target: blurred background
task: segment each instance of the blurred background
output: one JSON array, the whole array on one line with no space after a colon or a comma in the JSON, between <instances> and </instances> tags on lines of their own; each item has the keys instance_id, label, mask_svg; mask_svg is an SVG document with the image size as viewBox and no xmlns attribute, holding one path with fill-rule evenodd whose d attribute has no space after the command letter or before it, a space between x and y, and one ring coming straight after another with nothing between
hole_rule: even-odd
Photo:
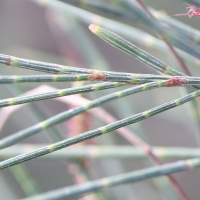
<instances>
[{"instance_id":1,"label":"blurred background","mask_svg":"<svg viewBox=\"0 0 200 200\"><path fill-rule=\"evenodd\" d=\"M136 73L157 74L155 70L151 69L142 63L109 45L90 32L88 28L89 24L72 13L61 12L57 9L44 8L28 0L0 0L0 53L22 58L79 67ZM115 175L151 166L148 159L119 159L115 158L99 159L65 159L61 160L37 159L24 163L23 168L11 167L0 172L0 190L2 199L19 199L31 195L44 192L74 184L80 181L75 174L77 169L82 174L84 170L87 171L88 179L93 180L99 178ZM197 147L198 126L192 116L191 105L187 104L152 117L128 127L140 137L152 146L175 147ZM184 95L184 88L161 88L130 96L102 107L118 119L118 120L146 110ZM53 99L32 103L21 108L12 114L1 129L1 138L16 132L74 106ZM104 190L98 199L125 199L129 200L144 199L170 199L157 187L160 177L153 180L147 180L131 184L122 185ZM51 135L58 132L63 138L71 137L75 134L99 127L106 124L89 114L83 116L86 121L82 120L78 126L76 120L63 123L55 126L55 129L47 130L22 141L21 143L44 144L50 144L55 142L56 138L52 139ZM173 175L191 199L196 200L200 198L199 189L200 178L199 169L177 173ZM165 13L170 16L179 13L186 13L186 6L183 1L165 0L156 1L152 0L143 0L147 5ZM150 42L146 41L142 44L137 37L133 38L122 35L128 40L176 69L178 65L168 51L152 47ZM0 99L15 97L43 85L43 83L20 83L13 85L0 85ZM113 132L90 141L86 144L101 145L132 145L121 136ZM43 74L43 73L4 65L0 65L0 74L5 75L20 75ZM198 29L200 25L200 21L198 17L189 18L186 16L175 18ZM82 83L65 83L47 83L52 87L61 89L78 86ZM103 95L116 91L116 88L105 91L81 95L91 100ZM190 62L185 62L194 76L200 76L199 67ZM28 190L29 180L20 180L25 172L31 177L31 186ZM133 22L135 28L144 29L139 23ZM76 169L78 162L84 168ZM174 160L163 160L163 162L175 161ZM79 127L82 122L85 127Z\"/></svg>"}]
</instances>

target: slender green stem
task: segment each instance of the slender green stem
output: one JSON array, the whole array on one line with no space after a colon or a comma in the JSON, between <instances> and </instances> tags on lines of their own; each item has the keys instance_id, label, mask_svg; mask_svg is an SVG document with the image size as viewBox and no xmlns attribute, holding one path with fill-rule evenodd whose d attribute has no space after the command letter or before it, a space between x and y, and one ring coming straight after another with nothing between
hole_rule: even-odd
<instances>
[{"instance_id":1,"label":"slender green stem","mask_svg":"<svg viewBox=\"0 0 200 200\"><path fill-rule=\"evenodd\" d=\"M49 99L66 96L83 93L96 91L113 88L130 85L128 84L130 83L117 82L113 82L109 83L102 83L89 85L73 88L59 90L51 92L33 95L29 95L25 96L0 100L0 107L5 107L10 106L27 103L32 102Z\"/></svg>"},{"instance_id":2,"label":"slender green stem","mask_svg":"<svg viewBox=\"0 0 200 200\"><path fill-rule=\"evenodd\" d=\"M46 156L39 157L39 159L61 160L67 159L88 158L102 159L115 158L121 159L134 158L138 158L142 159L147 158L147 154L139 147L128 146L111 146L105 145L101 146L97 145L84 145L86 146L69 147L67 150L63 149L59 151L53 152L55 153L44 155ZM152 146L151 151L155 157L162 159L186 159L200 157L200 148L173 147L158 147ZM7 159L11 157L17 156L21 154L25 154L32 150L32 151L43 147L48 145L46 144L17 144L17 145L1 150L0 158Z\"/></svg>"},{"instance_id":3,"label":"slender green stem","mask_svg":"<svg viewBox=\"0 0 200 200\"><path fill-rule=\"evenodd\" d=\"M85 81L108 81L129 82L136 83L140 84L148 81L149 79L149 82L160 80L166 80L172 78L169 76L162 76L147 74L130 74L126 76L114 75L107 75L103 73L97 73L95 74L80 74L60 75L44 75L14 76L0 76L0 84L13 83L34 82L64 82ZM192 80L193 79L197 81L199 80L200 82L200 78L196 77L191 77ZM199 82L196 82L197 85L200 84ZM181 78L186 78L186 77L178 77ZM191 78L190 77L187 77L189 80Z\"/></svg>"},{"instance_id":4,"label":"slender green stem","mask_svg":"<svg viewBox=\"0 0 200 200\"><path fill-rule=\"evenodd\" d=\"M108 43L117 48L134 57L148 65L164 74L171 75L178 75L183 76L184 74L175 70L171 68L167 65L158 59L146 52L129 42L123 38L111 32L96 25L90 25L89 28L91 31Z\"/></svg>"},{"instance_id":5,"label":"slender green stem","mask_svg":"<svg viewBox=\"0 0 200 200\"><path fill-rule=\"evenodd\" d=\"M16 83L37 82L65 82L86 81L111 81L126 82L130 82L136 84L140 84L146 82L150 82L162 80L167 80L172 78L172 76L166 75L141 74L133 73L126 76L119 75L112 75L101 73L98 73L94 74L80 74L60 75L38 75L18 76L0 76L0 84L12 83ZM174 78L181 79L185 79L188 83L190 85L200 85L200 77L182 76L177 76Z\"/></svg>"},{"instance_id":6,"label":"slender green stem","mask_svg":"<svg viewBox=\"0 0 200 200\"><path fill-rule=\"evenodd\" d=\"M73 73L80 74L78 73L85 74L90 74L103 73L113 75L122 75L126 76L131 74L129 73L116 72L102 71L92 69L80 68L67 66L51 63L42 62L31 60L19 58L12 56L8 55L0 54L0 63L10 66L23 68L32 70L58 74L59 73L63 74L68 73Z\"/></svg>"},{"instance_id":7,"label":"slender green stem","mask_svg":"<svg viewBox=\"0 0 200 200\"><path fill-rule=\"evenodd\" d=\"M76 186L72 186L59 189L46 193L32 197L24 199L25 200L53 200L64 199L68 197L72 197L75 196L96 190L100 190L122 184L129 183L137 182L138 181L161 176L171 174L173 173L191 169L198 168L200 167L200 159L195 159L185 160L159 166L152 167L145 169L135 171L115 176L104 178L98 180L92 181L88 181L87 183L80 185Z\"/></svg>"}]
</instances>

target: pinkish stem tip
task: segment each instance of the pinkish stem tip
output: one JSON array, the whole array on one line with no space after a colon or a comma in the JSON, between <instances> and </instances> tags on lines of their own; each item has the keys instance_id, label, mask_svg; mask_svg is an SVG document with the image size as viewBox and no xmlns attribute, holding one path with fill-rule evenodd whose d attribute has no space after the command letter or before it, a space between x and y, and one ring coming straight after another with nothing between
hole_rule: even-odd
<instances>
[{"instance_id":1,"label":"pinkish stem tip","mask_svg":"<svg viewBox=\"0 0 200 200\"><path fill-rule=\"evenodd\" d=\"M93 24L92 23L89 27L89 28L92 32L96 32L98 28L98 26Z\"/></svg>"}]
</instances>

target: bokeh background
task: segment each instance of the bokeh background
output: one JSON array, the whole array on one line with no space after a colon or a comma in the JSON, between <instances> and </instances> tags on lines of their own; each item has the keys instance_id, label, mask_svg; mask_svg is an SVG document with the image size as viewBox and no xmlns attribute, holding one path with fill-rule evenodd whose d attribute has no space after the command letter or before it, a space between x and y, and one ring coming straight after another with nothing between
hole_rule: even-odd
<instances>
[{"instance_id":1,"label":"bokeh background","mask_svg":"<svg viewBox=\"0 0 200 200\"><path fill-rule=\"evenodd\" d=\"M59 14L58 10L48 9L43 8L27 0L0 0L0 53L28 59L55 63L79 67L88 67L98 69L105 69L105 64L109 66L109 70L137 73L157 73L142 63L107 44L89 31L88 27L89 25L71 14L67 13L64 19ZM198 147L196 137L199 133L188 104L168 111L128 127L134 131L142 138L153 146L192 147ZM68 159L64 160L46 160L37 159L25 163L26 170L30 173L36 184L40 193L74 184L73 178L69 171L68 167L73 161ZM184 95L185 91L181 88L162 88L137 94L127 98L128 104L120 100L112 105L109 104L102 107L107 110L118 119L129 116L135 113L141 112ZM28 105L19 110L11 116L1 130L1 138L23 129L40 121L31 110L31 106L40 110L44 115L38 114L45 119L70 108L66 104L53 100L46 100ZM91 180L103 177L115 175L134 170L143 168L150 166L146 159L89 159L87 164L87 168L89 172ZM156 200L161 199L168 199L157 188L155 184L152 180L146 180L138 183L119 186L104 190L107 199L152 199ZM13 172L15 169L13 166L12 170L6 169L0 172L0 187L1 199L18 199L26 197L26 195ZM180 172L174 175L180 185L185 191L191 199L196 200L200 199L199 186L200 175L198 168L197 170ZM178 13L186 13L185 6L182 1L168 0L143 0L146 4L156 9L167 13L168 16ZM17 88L11 85L0 85L0 99L15 97L41 85L43 83L28 83L26 84L17 84ZM171 66L177 68L177 64L168 52L145 45L126 37L126 38ZM102 145L131 145L123 138L114 132L95 139L91 143ZM0 65L0 73L4 74L19 75L43 74L43 73L2 65ZM49 129L25 140L21 143L52 143L52 139L49 135ZM200 26L200 21L198 17L189 18L185 16L177 19L198 29ZM55 127L56 131L60 132L64 137L68 137L69 128L67 123L63 123ZM91 100L116 90L113 89L105 92L97 92L90 94L84 94L85 97ZM94 47L98 53L99 59L93 59L94 54L87 45L86 37ZM187 65L195 76L200 75L198 66L195 66L188 62ZM50 83L51 86L62 89L72 86L68 83ZM91 121L90 128L95 128L104 124L91 116ZM87 51L87 56L91 53L91 58L86 59L80 52L84 50ZM83 40L81 51L77 46L77 41ZM62 30L60 23L64 21L65 26ZM134 26L143 29L136 21ZM124 113L119 113L119 107L123 108ZM165 163L173 160L164 160Z\"/></svg>"}]
</instances>

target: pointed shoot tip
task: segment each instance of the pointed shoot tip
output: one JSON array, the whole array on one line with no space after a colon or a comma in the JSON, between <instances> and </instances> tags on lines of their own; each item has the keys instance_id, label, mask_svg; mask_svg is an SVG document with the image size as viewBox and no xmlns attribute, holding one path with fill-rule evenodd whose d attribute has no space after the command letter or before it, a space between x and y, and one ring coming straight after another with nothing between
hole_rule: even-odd
<instances>
[{"instance_id":1,"label":"pointed shoot tip","mask_svg":"<svg viewBox=\"0 0 200 200\"><path fill-rule=\"evenodd\" d=\"M96 32L99 28L99 26L92 24L91 23L89 27L90 31L92 31L93 33L97 33Z\"/></svg>"}]
</instances>

